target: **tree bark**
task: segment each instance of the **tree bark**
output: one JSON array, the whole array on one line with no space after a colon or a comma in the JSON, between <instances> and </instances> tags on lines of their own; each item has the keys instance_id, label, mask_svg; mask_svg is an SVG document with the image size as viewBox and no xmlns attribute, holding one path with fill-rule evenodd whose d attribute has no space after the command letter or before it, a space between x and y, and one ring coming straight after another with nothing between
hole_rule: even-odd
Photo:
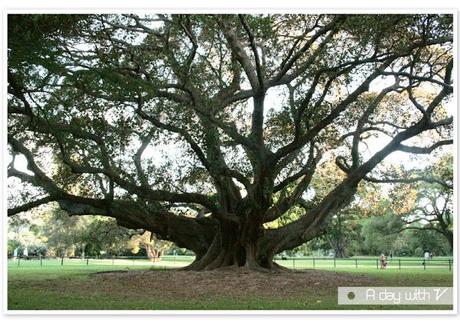
<instances>
[{"instance_id":1,"label":"tree bark","mask_svg":"<svg viewBox=\"0 0 460 324\"><path fill-rule=\"evenodd\" d=\"M453 251L454 241L453 232L451 231L448 231L444 232L444 235L448 241L451 251L452 253Z\"/></svg>"},{"instance_id":2,"label":"tree bark","mask_svg":"<svg viewBox=\"0 0 460 324\"><path fill-rule=\"evenodd\" d=\"M263 271L276 268L272 260L274 253L263 253L259 240L263 237L263 229L260 223L250 222L241 225L232 223L221 223L217 232L209 248L205 254L201 256L197 256L194 262L185 268L187 270L211 270L223 267L245 267L252 270Z\"/></svg>"}]
</instances>

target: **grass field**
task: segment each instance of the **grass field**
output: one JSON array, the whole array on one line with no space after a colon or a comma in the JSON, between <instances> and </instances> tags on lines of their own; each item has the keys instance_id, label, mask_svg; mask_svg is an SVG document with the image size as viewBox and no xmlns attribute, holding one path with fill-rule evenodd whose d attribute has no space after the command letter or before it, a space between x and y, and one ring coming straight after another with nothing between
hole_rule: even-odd
<instances>
[{"instance_id":1,"label":"grass field","mask_svg":"<svg viewBox=\"0 0 460 324\"><path fill-rule=\"evenodd\" d=\"M372 286L452 286L454 273L445 267L427 266L426 270L419 266L399 269L391 266L385 270L377 269L373 260L359 260L357 269L355 261L350 265L351 260L336 260L336 269L330 260L316 260L315 268L321 268L304 273L297 273L295 278L288 274L279 274L275 276L268 274L255 275L254 280L239 284L245 275L252 279L253 274L233 274L214 272L191 273L164 269L183 266L191 262L191 257L164 257L153 266L146 260L89 260L88 264L83 260L65 260L62 266L59 260L42 260L42 266L38 260L21 261L18 266L17 261L10 261L8 265L8 310L66 310L70 309L83 310L105 309L112 310L166 310L171 309L230 310L315 309L420 309L453 309L449 306L337 306L337 285L341 276L347 275L346 280L356 280L357 285ZM311 260L295 260L296 268L312 268ZM320 278L301 284L296 284L299 276ZM273 293L268 293L262 288L275 284L281 287ZM120 271L106 276L95 275L97 272ZM204 285L221 287L208 291L202 289ZM286 267L292 265L292 260L280 260ZM199 297L193 298L193 291L201 290ZM154 269L153 271L130 271Z\"/></svg>"}]
</instances>

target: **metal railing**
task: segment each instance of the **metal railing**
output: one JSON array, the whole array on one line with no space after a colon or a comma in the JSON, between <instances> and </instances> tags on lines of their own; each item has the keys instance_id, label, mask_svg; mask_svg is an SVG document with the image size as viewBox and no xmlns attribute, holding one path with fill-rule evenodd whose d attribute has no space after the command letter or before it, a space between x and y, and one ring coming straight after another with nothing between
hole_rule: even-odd
<instances>
[{"instance_id":1,"label":"metal railing","mask_svg":"<svg viewBox=\"0 0 460 324\"><path fill-rule=\"evenodd\" d=\"M154 262L145 256L116 256L92 257L81 258L77 257L67 258L69 257L47 257L35 256L27 257L9 258L8 261L9 266L15 266L19 267L24 266L33 266L37 267L50 266L79 265L122 265L126 266L130 265L135 266L137 265L142 266L154 265L162 262L162 263L172 267L183 266L193 261L194 257L192 256L168 255L164 255L155 262Z\"/></svg>"},{"instance_id":2,"label":"metal railing","mask_svg":"<svg viewBox=\"0 0 460 324\"><path fill-rule=\"evenodd\" d=\"M79 265L78 266L100 265L138 266L146 266L175 267L186 266L194 260L194 256L164 255L157 262L153 262L145 256L114 256L99 258L48 258L36 257L9 259L9 265L18 267L25 266L33 266L37 267L50 266ZM295 269L314 269L359 268L377 269L381 268L380 259L375 257L349 258L307 257L277 257L273 260L283 266ZM386 268L395 269L421 269L425 270L436 269L447 269L452 272L453 264L453 259L438 257L433 259L413 258L396 258L388 259Z\"/></svg>"},{"instance_id":3,"label":"metal railing","mask_svg":"<svg viewBox=\"0 0 460 324\"><path fill-rule=\"evenodd\" d=\"M380 258L345 258L311 257L278 257L273 260L283 266L288 266L294 269L319 268L334 268L353 267L357 269L361 267L381 269ZM426 270L429 269L438 269L440 268L452 271L453 265L453 260L449 258L438 258L430 259L416 258L412 259L404 258L393 258L387 260L386 268L396 268L400 270L403 268L414 268Z\"/></svg>"}]
</instances>

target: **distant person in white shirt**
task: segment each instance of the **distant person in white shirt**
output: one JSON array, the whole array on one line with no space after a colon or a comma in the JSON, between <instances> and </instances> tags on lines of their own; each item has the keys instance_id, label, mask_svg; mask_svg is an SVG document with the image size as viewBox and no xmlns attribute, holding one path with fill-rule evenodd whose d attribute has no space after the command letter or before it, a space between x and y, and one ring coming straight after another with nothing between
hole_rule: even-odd
<instances>
[{"instance_id":1,"label":"distant person in white shirt","mask_svg":"<svg viewBox=\"0 0 460 324\"><path fill-rule=\"evenodd\" d=\"M387 265L387 260L386 256L382 253L380 257L380 268L382 269L386 269Z\"/></svg>"}]
</instances>

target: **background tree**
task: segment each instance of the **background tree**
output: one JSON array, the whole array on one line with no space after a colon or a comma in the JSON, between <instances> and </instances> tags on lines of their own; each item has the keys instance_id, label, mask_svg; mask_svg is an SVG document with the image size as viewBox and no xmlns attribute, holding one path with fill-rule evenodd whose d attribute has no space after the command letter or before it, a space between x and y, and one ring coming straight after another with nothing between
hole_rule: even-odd
<instances>
[{"instance_id":1,"label":"background tree","mask_svg":"<svg viewBox=\"0 0 460 324\"><path fill-rule=\"evenodd\" d=\"M398 151L414 154L430 153L451 142L452 118L446 111L452 92L452 15L130 15L119 15L58 16L52 15L16 15L9 18L8 83L8 141L11 154L26 158L28 172L22 170L12 161L7 174L17 180L10 181L9 216L55 200L69 215L100 215L114 217L119 224L129 228L146 230L195 252L197 258L190 268L199 270L235 265L261 270L274 267L272 259L275 254L300 245L323 233L327 220L351 202L361 180L380 179L382 163L392 153ZM317 190L311 181L318 167L332 160L343 173L327 193ZM303 211L297 219L276 228L265 226L293 210ZM63 161L59 172L52 172L49 160ZM32 53L27 41L30 37L40 40ZM17 32L28 26L35 27L32 35ZM21 182L23 197L14 197Z\"/></svg>"},{"instance_id":2,"label":"background tree","mask_svg":"<svg viewBox=\"0 0 460 324\"><path fill-rule=\"evenodd\" d=\"M128 242L134 231L118 226L115 220L106 217L96 216L88 216L76 218L68 216L66 212L61 210L55 206L51 205L47 208L43 207L32 212L20 214L9 218L8 227L9 227L8 238L10 249L8 253L12 255L14 249L19 247L21 252L26 247L29 252L29 256L47 256L70 257L100 256L104 254L115 255L125 255L128 250Z\"/></svg>"},{"instance_id":3,"label":"background tree","mask_svg":"<svg viewBox=\"0 0 460 324\"><path fill-rule=\"evenodd\" d=\"M353 254L350 248L353 241L357 239L357 235L359 231L358 215L354 213L350 210L346 210L339 213L331 218L325 231L324 237L328 244L330 248L334 250L334 256L337 258L344 258L348 257Z\"/></svg>"},{"instance_id":4,"label":"background tree","mask_svg":"<svg viewBox=\"0 0 460 324\"><path fill-rule=\"evenodd\" d=\"M118 226L114 220L106 217L98 217L91 220L86 224L84 225L83 230L79 239L83 252L79 253L83 258L85 255L94 256L100 256L104 254L112 256L125 255L129 248L128 245L128 241L133 234L131 230Z\"/></svg>"},{"instance_id":5,"label":"background tree","mask_svg":"<svg viewBox=\"0 0 460 324\"><path fill-rule=\"evenodd\" d=\"M132 236L128 244L133 254L137 254L142 247L145 250L148 257L152 262L158 262L166 251L172 247L172 242L160 240L151 232L146 231L141 234L136 234Z\"/></svg>"},{"instance_id":6,"label":"background tree","mask_svg":"<svg viewBox=\"0 0 460 324\"><path fill-rule=\"evenodd\" d=\"M37 208L27 214L17 215L8 219L8 248L7 250L8 256L13 256L16 249L17 249L17 256L22 256L25 248L27 248L29 256L45 255L47 252L46 239L40 229L45 220L39 217L41 208Z\"/></svg>"},{"instance_id":7,"label":"background tree","mask_svg":"<svg viewBox=\"0 0 460 324\"><path fill-rule=\"evenodd\" d=\"M391 214L387 214L379 217L372 217L363 222L361 234L364 239L363 244L363 250L370 255L378 255L382 254L388 255L392 252L396 254L395 246L400 245L397 242L400 238L398 234L394 233L401 228L401 219Z\"/></svg>"},{"instance_id":8,"label":"background tree","mask_svg":"<svg viewBox=\"0 0 460 324\"><path fill-rule=\"evenodd\" d=\"M46 224L42 229L43 234L46 238L46 240L50 254L60 257L72 257L76 255L76 251L79 255L84 249L84 244L82 239L83 235L84 227L82 223L82 219L69 217L66 213L58 209L53 209L46 215L47 219Z\"/></svg>"},{"instance_id":9,"label":"background tree","mask_svg":"<svg viewBox=\"0 0 460 324\"><path fill-rule=\"evenodd\" d=\"M400 215L403 219L403 223L402 227L399 231L409 230L428 231L435 231L443 235L451 249L453 251L453 172L453 158L451 154L446 154L438 159L434 164L421 170L420 173L437 180L435 181L398 185L395 189L394 199L405 200L410 192L416 193L414 205L405 212Z\"/></svg>"}]
</instances>

